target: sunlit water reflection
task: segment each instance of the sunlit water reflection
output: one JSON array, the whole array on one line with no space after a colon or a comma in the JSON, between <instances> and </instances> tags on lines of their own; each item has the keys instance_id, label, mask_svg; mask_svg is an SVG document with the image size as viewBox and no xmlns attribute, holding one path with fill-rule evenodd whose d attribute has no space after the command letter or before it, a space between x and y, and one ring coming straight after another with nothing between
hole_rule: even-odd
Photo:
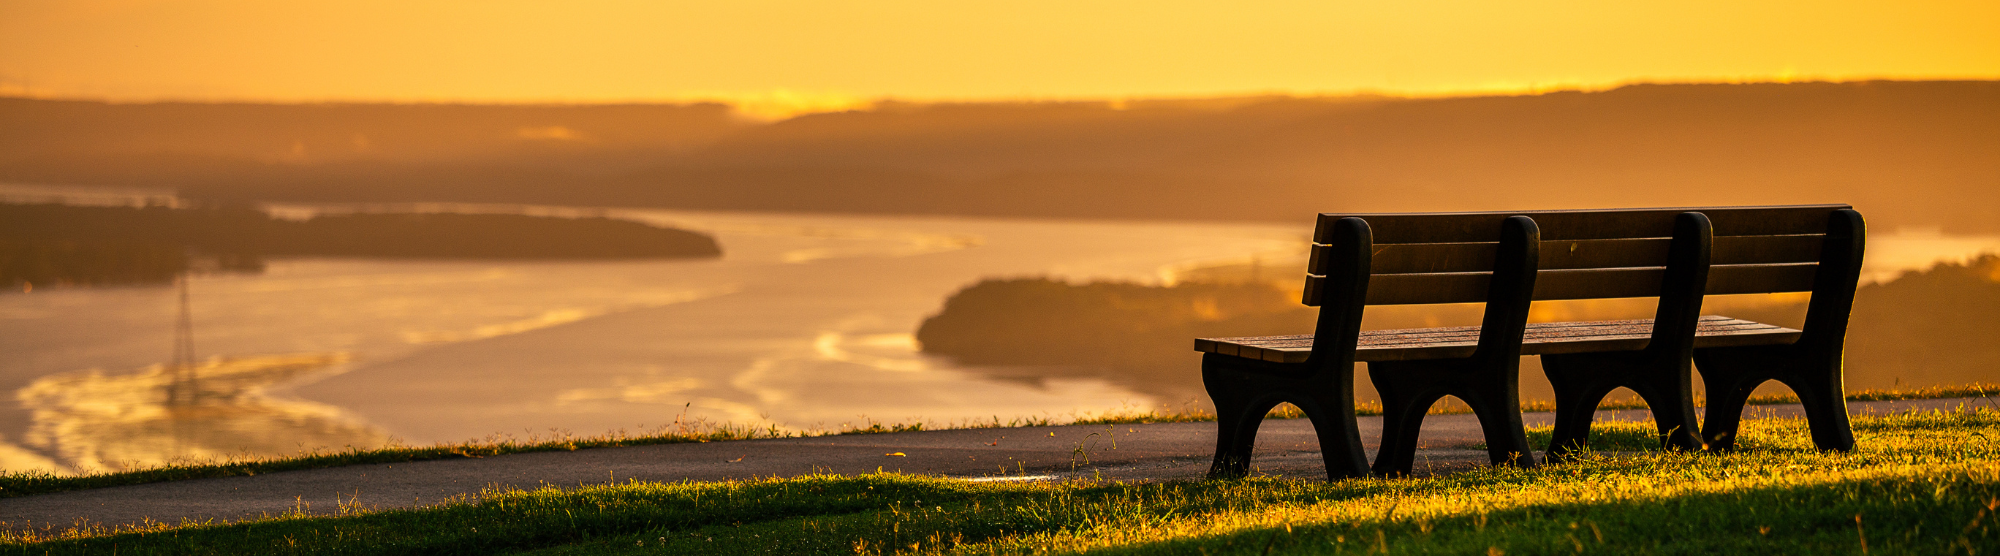
<instances>
[{"instance_id":1,"label":"sunlit water reflection","mask_svg":"<svg viewBox=\"0 0 2000 556\"><path fill-rule=\"evenodd\" d=\"M1186 400L1161 400L1096 379L998 380L919 353L910 334L957 289L985 277L1038 275L1159 282L1166 269L1205 259L1298 249L1306 230L1291 226L854 217L634 211L625 216L714 232L727 252L721 260L590 262L421 261L310 259L274 260L265 274L198 276L192 282L196 348L204 356L221 357L202 371L205 401L198 409L164 406L162 361L168 359L175 306L171 288L49 289L0 297L0 387L17 392L22 405L0 416L0 465L8 469L111 469L184 457L291 454L306 449L375 445L393 438L412 443L645 429L679 418L830 429L871 420L940 422L1070 414ZM319 364L278 364L271 354L304 354Z\"/></svg>"},{"instance_id":2,"label":"sunlit water reflection","mask_svg":"<svg viewBox=\"0 0 2000 556\"><path fill-rule=\"evenodd\" d=\"M394 439L412 443L644 429L683 419L830 429L871 420L943 422L1067 414L1189 401L1157 398L1094 378L1021 379L1022 372L985 373L919 354L911 333L955 290L983 278L1044 275L1079 280L1172 281L1180 271L1247 259L1286 275L1298 273L1306 226L823 216L663 211L612 211L615 215L706 231L719 237L727 255L718 261L529 262L321 259L277 260L261 275L200 276L192 281L196 348L211 361L197 369L199 404L165 404L175 303L172 288L48 289L0 298L0 388L14 392L18 405L0 414L0 469L68 472L156 464L174 459L284 455L306 450L379 445ZM1871 277L2000 247L2000 239L1889 233L1870 238Z\"/></svg>"},{"instance_id":3,"label":"sunlit water reflection","mask_svg":"<svg viewBox=\"0 0 2000 556\"><path fill-rule=\"evenodd\" d=\"M135 372L108 373L93 369L46 376L17 391L17 400L32 413L32 424L22 440L41 454L15 448L5 455L10 469L35 468L117 469L181 459L212 460L296 452L317 447L375 447L388 439L380 430L361 422L339 408L303 400L266 395L267 389L348 361L345 353L215 358L179 372L158 364ZM179 397L167 395L175 387L186 388Z\"/></svg>"}]
</instances>

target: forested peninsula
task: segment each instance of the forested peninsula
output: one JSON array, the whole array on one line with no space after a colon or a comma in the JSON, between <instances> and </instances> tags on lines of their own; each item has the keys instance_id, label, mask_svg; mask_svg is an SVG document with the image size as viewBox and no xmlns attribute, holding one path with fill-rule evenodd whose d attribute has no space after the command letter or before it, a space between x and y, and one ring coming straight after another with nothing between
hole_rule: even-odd
<instances>
[{"instance_id":1,"label":"forested peninsula","mask_svg":"<svg viewBox=\"0 0 2000 556\"><path fill-rule=\"evenodd\" d=\"M947 299L938 313L923 322L916 335L925 353L949 357L990 376L1034 381L1049 378L1099 378L1170 401L1200 397L1199 354L1192 349L1194 338L1312 333L1316 311L1298 303L1297 284L1184 282L1173 286L1096 282L1077 284L1042 278L985 280L964 288ZM1967 261L1947 262L1885 282L1862 285L1856 293L1844 360L1845 382L1850 389L1892 389L1992 382L1993 369L2000 368L2000 345L1990 340L2000 334L2000 254L1987 254ZM1807 297L1709 296L1703 312L1796 327L1801 326ZM1403 328L1478 324L1479 305L1371 307L1363 328ZM1572 311L1580 321L1651 317L1653 305L1585 304L1541 307L1545 311Z\"/></svg>"},{"instance_id":2,"label":"forested peninsula","mask_svg":"<svg viewBox=\"0 0 2000 556\"><path fill-rule=\"evenodd\" d=\"M304 221L279 219L252 208L99 207L39 204L35 205L0 205L0 279L18 290L43 285L104 285L166 283L185 270L260 271L266 258L317 256L342 257L525 259L717 258L721 252L714 238L699 233L607 218L561 218L506 214L365 213L321 215Z\"/></svg>"},{"instance_id":3,"label":"forested peninsula","mask_svg":"<svg viewBox=\"0 0 2000 556\"><path fill-rule=\"evenodd\" d=\"M1261 283L1184 283L1168 287L1118 282L1067 283L1047 278L987 279L951 295L940 311L923 322L915 335L924 353L945 356L994 378L1036 382L1050 378L1101 378L1164 400L1196 399L1202 395L1198 367L1199 355L1191 349L1194 338L1310 333L1316 313L1298 303L1296 292L1283 291Z\"/></svg>"}]
</instances>

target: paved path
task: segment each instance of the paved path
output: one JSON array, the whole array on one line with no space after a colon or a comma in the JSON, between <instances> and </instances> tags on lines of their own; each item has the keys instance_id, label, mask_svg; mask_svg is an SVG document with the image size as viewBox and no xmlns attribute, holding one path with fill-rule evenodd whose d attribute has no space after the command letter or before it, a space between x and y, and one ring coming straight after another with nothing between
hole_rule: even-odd
<instances>
[{"instance_id":1,"label":"paved path","mask_svg":"<svg viewBox=\"0 0 2000 556\"><path fill-rule=\"evenodd\" d=\"M1191 479L1205 474L1214 445L1214 423L1168 423L1139 425L1092 425L939 431L629 447L506 455L485 458L368 465L117 487L0 500L0 529L64 527L82 520L100 524L128 524L146 521L237 520L301 509L314 513L337 513L342 504L378 509L406 507L475 494L488 487L577 486L635 479L647 481L714 480L824 473L857 474L879 470L973 478L1076 475L1138 480ZM1280 476L1319 477L1325 473L1309 421L1268 419L1261 429L1253 462L1259 472ZM1485 451L1466 448L1484 439L1472 415L1436 415L1425 420L1417 473L1451 472L1486 464ZM1849 403L1855 414L1960 406L1964 403L1993 403L1984 399ZM1361 433L1372 451L1380 431L1380 418L1360 418ZM1798 416L1798 406L1753 407L1755 416ZM1647 420L1646 410L1599 412L1598 419ZM1529 426L1549 424L1552 413L1525 413Z\"/></svg>"}]
</instances>

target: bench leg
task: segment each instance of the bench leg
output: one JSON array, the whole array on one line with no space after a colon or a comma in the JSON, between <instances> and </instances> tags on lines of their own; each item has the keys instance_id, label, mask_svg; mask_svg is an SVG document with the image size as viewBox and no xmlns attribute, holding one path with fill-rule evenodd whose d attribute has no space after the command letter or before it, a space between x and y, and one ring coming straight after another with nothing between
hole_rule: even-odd
<instances>
[{"instance_id":1,"label":"bench leg","mask_svg":"<svg viewBox=\"0 0 2000 556\"><path fill-rule=\"evenodd\" d=\"M1596 408L1608 393L1618 387L1630 388L1645 401L1655 422L1662 448L1692 450L1701 448L1692 400L1690 371L1679 355L1662 355L1643 352L1542 355L1543 367L1556 392L1557 412L1555 429L1547 454L1551 461L1567 460L1578 450L1586 446L1590 427Z\"/></svg>"},{"instance_id":2,"label":"bench leg","mask_svg":"<svg viewBox=\"0 0 2000 556\"><path fill-rule=\"evenodd\" d=\"M1544 355L1540 358L1543 369L1551 384L1556 400L1555 422L1550 442L1546 450L1546 459L1552 463L1569 461L1575 453L1586 448L1595 409L1601 401L1616 385L1593 379L1603 375L1596 373L1597 367L1588 358L1559 355Z\"/></svg>"},{"instance_id":3,"label":"bench leg","mask_svg":"<svg viewBox=\"0 0 2000 556\"><path fill-rule=\"evenodd\" d=\"M1799 397L1810 428L1810 433L1818 449L1834 451L1851 451L1855 443L1844 398L1844 390L1837 374L1831 381L1823 378L1815 379L1795 375L1781 380Z\"/></svg>"},{"instance_id":4,"label":"bench leg","mask_svg":"<svg viewBox=\"0 0 2000 556\"><path fill-rule=\"evenodd\" d=\"M1218 400L1218 433L1216 450L1208 476L1212 479L1225 478L1240 478L1248 475L1256 433L1264 416L1278 403L1274 399L1262 404L1242 403L1225 404Z\"/></svg>"},{"instance_id":5,"label":"bench leg","mask_svg":"<svg viewBox=\"0 0 2000 556\"><path fill-rule=\"evenodd\" d=\"M1456 396L1467 403L1480 421L1492 464L1534 467L1535 459L1522 427L1514 366L1498 369L1464 360L1369 362L1369 375L1382 398L1384 407L1382 441L1372 470L1385 477L1412 473L1421 425L1430 406L1445 395Z\"/></svg>"},{"instance_id":6,"label":"bench leg","mask_svg":"<svg viewBox=\"0 0 2000 556\"><path fill-rule=\"evenodd\" d=\"M1421 380L1429 377L1414 365L1398 362L1370 362L1368 366L1369 375L1381 398L1383 406L1381 437L1372 470L1378 476L1401 476L1409 474L1413 469L1415 452L1422 422L1428 410L1444 394L1437 381Z\"/></svg>"},{"instance_id":7,"label":"bench leg","mask_svg":"<svg viewBox=\"0 0 2000 556\"><path fill-rule=\"evenodd\" d=\"M1692 401L1692 387L1684 370L1680 377L1653 377L1654 380L1638 383L1630 387L1637 393L1647 405L1654 420L1662 448L1693 451L1703 449L1703 444L1698 435L1699 427Z\"/></svg>"},{"instance_id":8,"label":"bench leg","mask_svg":"<svg viewBox=\"0 0 2000 556\"><path fill-rule=\"evenodd\" d=\"M1204 358L1203 380L1217 409L1218 429L1216 453L1208 476L1215 479L1244 477L1248 474L1257 431L1268 412L1279 403L1292 403L1300 408L1311 421L1319 441L1329 480L1368 476L1366 455L1353 414L1352 373L1351 366L1344 372L1334 369L1306 373L1304 369L1262 369L1265 365L1250 364L1228 356L1210 355Z\"/></svg>"},{"instance_id":9,"label":"bench leg","mask_svg":"<svg viewBox=\"0 0 2000 556\"><path fill-rule=\"evenodd\" d=\"M1536 463L1533 447L1527 442L1520 409L1517 380L1518 369L1511 369L1514 373L1483 372L1468 378L1463 389L1451 392L1469 404L1480 421L1488 448L1490 461L1495 465L1509 465L1522 468L1533 468Z\"/></svg>"},{"instance_id":10,"label":"bench leg","mask_svg":"<svg viewBox=\"0 0 2000 556\"><path fill-rule=\"evenodd\" d=\"M1208 477L1212 479L1225 478L1239 478L1248 474L1251 456L1257 431L1265 415L1280 402L1267 395L1259 396L1246 372L1225 368L1215 368L1205 361L1203 373L1205 385L1217 412L1217 447Z\"/></svg>"},{"instance_id":11,"label":"bench leg","mask_svg":"<svg viewBox=\"0 0 2000 556\"><path fill-rule=\"evenodd\" d=\"M1844 451L1852 449L1854 442L1845 404L1838 353L1826 354L1797 344L1786 346L1758 346L1697 349L1693 359L1705 382L1708 395L1702 435L1710 450L1734 450L1742 412L1751 393L1766 380L1778 380L1790 387L1801 400L1815 445L1822 450Z\"/></svg>"},{"instance_id":12,"label":"bench leg","mask_svg":"<svg viewBox=\"0 0 2000 556\"><path fill-rule=\"evenodd\" d=\"M1359 434L1354 412L1352 366L1346 373L1330 372L1315 377L1287 400L1302 409L1311 421L1318 439L1329 480L1336 480L1369 476L1367 456Z\"/></svg>"},{"instance_id":13,"label":"bench leg","mask_svg":"<svg viewBox=\"0 0 2000 556\"><path fill-rule=\"evenodd\" d=\"M1769 377L1756 372L1757 366L1741 364L1745 358L1718 354L1718 350L1702 349L1695 352L1695 364L1705 383L1706 401L1703 420L1702 439L1708 450L1715 451L1734 451L1742 412L1752 391Z\"/></svg>"}]
</instances>

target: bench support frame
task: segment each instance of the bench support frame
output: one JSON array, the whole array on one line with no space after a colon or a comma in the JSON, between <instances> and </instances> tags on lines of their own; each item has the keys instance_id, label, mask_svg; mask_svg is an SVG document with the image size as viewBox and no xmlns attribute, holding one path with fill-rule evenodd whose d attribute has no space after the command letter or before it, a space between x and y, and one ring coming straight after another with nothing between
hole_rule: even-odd
<instances>
[{"instance_id":1,"label":"bench support frame","mask_svg":"<svg viewBox=\"0 0 2000 556\"><path fill-rule=\"evenodd\" d=\"M1369 362L1368 373L1384 405L1382 441L1372 471L1383 476L1407 475L1412 471L1421 423L1431 405L1446 395L1456 396L1470 406L1482 425L1492 463L1532 468L1536 459L1525 437L1517 389L1522 342L1535 284L1539 254L1539 229L1533 220L1522 215L1503 220L1478 345L1472 356L1456 359Z\"/></svg>"},{"instance_id":2,"label":"bench support frame","mask_svg":"<svg viewBox=\"0 0 2000 556\"><path fill-rule=\"evenodd\" d=\"M1550 463L1567 461L1586 448L1596 407L1609 392L1618 387L1630 388L1645 401L1655 422L1664 449L1698 450L1702 447L1692 399L1691 360L1710 263L1713 229L1708 217L1695 211L1677 215L1651 338L1644 350L1541 355L1542 366L1556 396L1556 420L1546 458Z\"/></svg>"},{"instance_id":3,"label":"bench support frame","mask_svg":"<svg viewBox=\"0 0 2000 556\"><path fill-rule=\"evenodd\" d=\"M1420 426L1432 404L1448 394L1467 403L1481 422L1492 463L1525 467L1537 464L1522 428L1518 389L1519 367L1531 301L1656 296L1660 302L1650 332L1606 330L1594 322L1576 332L1605 339L1569 341L1568 330L1537 337L1537 349L1557 396L1557 422L1546 461L1564 462L1586 447L1596 407L1613 388L1631 388L1649 403L1664 448L1733 450L1743 407L1754 388L1772 379L1790 386L1803 402L1815 444L1826 450L1850 450L1854 444L1842 390L1842 351L1860 271L1865 231L1860 215L1845 205L1354 215L1320 214L1303 302L1321 309L1313 335L1199 340L1205 385L1217 408L1219 432L1211 479L1248 475L1257 430L1270 409L1283 402L1299 406L1317 430L1329 479L1411 473ZM1355 422L1353 379L1365 305L1391 305L1486 302L1475 345L1471 329L1391 331L1369 340L1369 376L1384 401L1382 443L1371 467ZM1694 347L1704 337L1700 309L1705 295L1808 291L1812 295L1803 330L1739 321L1712 334L1741 336ZM1698 430L1691 386L1693 372L1700 372L1708 391L1706 413ZM1537 218L1545 218L1558 248L1543 249Z\"/></svg>"},{"instance_id":4,"label":"bench support frame","mask_svg":"<svg viewBox=\"0 0 2000 556\"><path fill-rule=\"evenodd\" d=\"M1319 311L1314 348L1305 362L1294 364L1275 363L1210 353L1203 357L1203 382L1217 408L1218 428L1217 450L1208 477L1231 478L1247 476L1257 429L1268 412L1279 403L1292 403L1306 414L1316 430L1329 480L1368 476L1367 454L1361 441L1354 409L1353 374L1355 353L1368 286L1372 238L1368 225L1359 218L1345 218L1332 225L1333 256L1314 271L1327 275L1325 297L1329 300Z\"/></svg>"},{"instance_id":5,"label":"bench support frame","mask_svg":"<svg viewBox=\"0 0 2000 556\"><path fill-rule=\"evenodd\" d=\"M1784 345L1695 349L1693 359L1705 383L1707 398L1702 435L1710 450L1734 450L1742 412L1750 394L1765 381L1776 380L1790 387L1801 400L1815 445L1822 450L1851 451L1854 441L1845 403L1842 370L1845 337L1859 277L1865 243L1865 223L1857 211L1846 209L1831 212L1804 327L1798 342Z\"/></svg>"}]
</instances>

